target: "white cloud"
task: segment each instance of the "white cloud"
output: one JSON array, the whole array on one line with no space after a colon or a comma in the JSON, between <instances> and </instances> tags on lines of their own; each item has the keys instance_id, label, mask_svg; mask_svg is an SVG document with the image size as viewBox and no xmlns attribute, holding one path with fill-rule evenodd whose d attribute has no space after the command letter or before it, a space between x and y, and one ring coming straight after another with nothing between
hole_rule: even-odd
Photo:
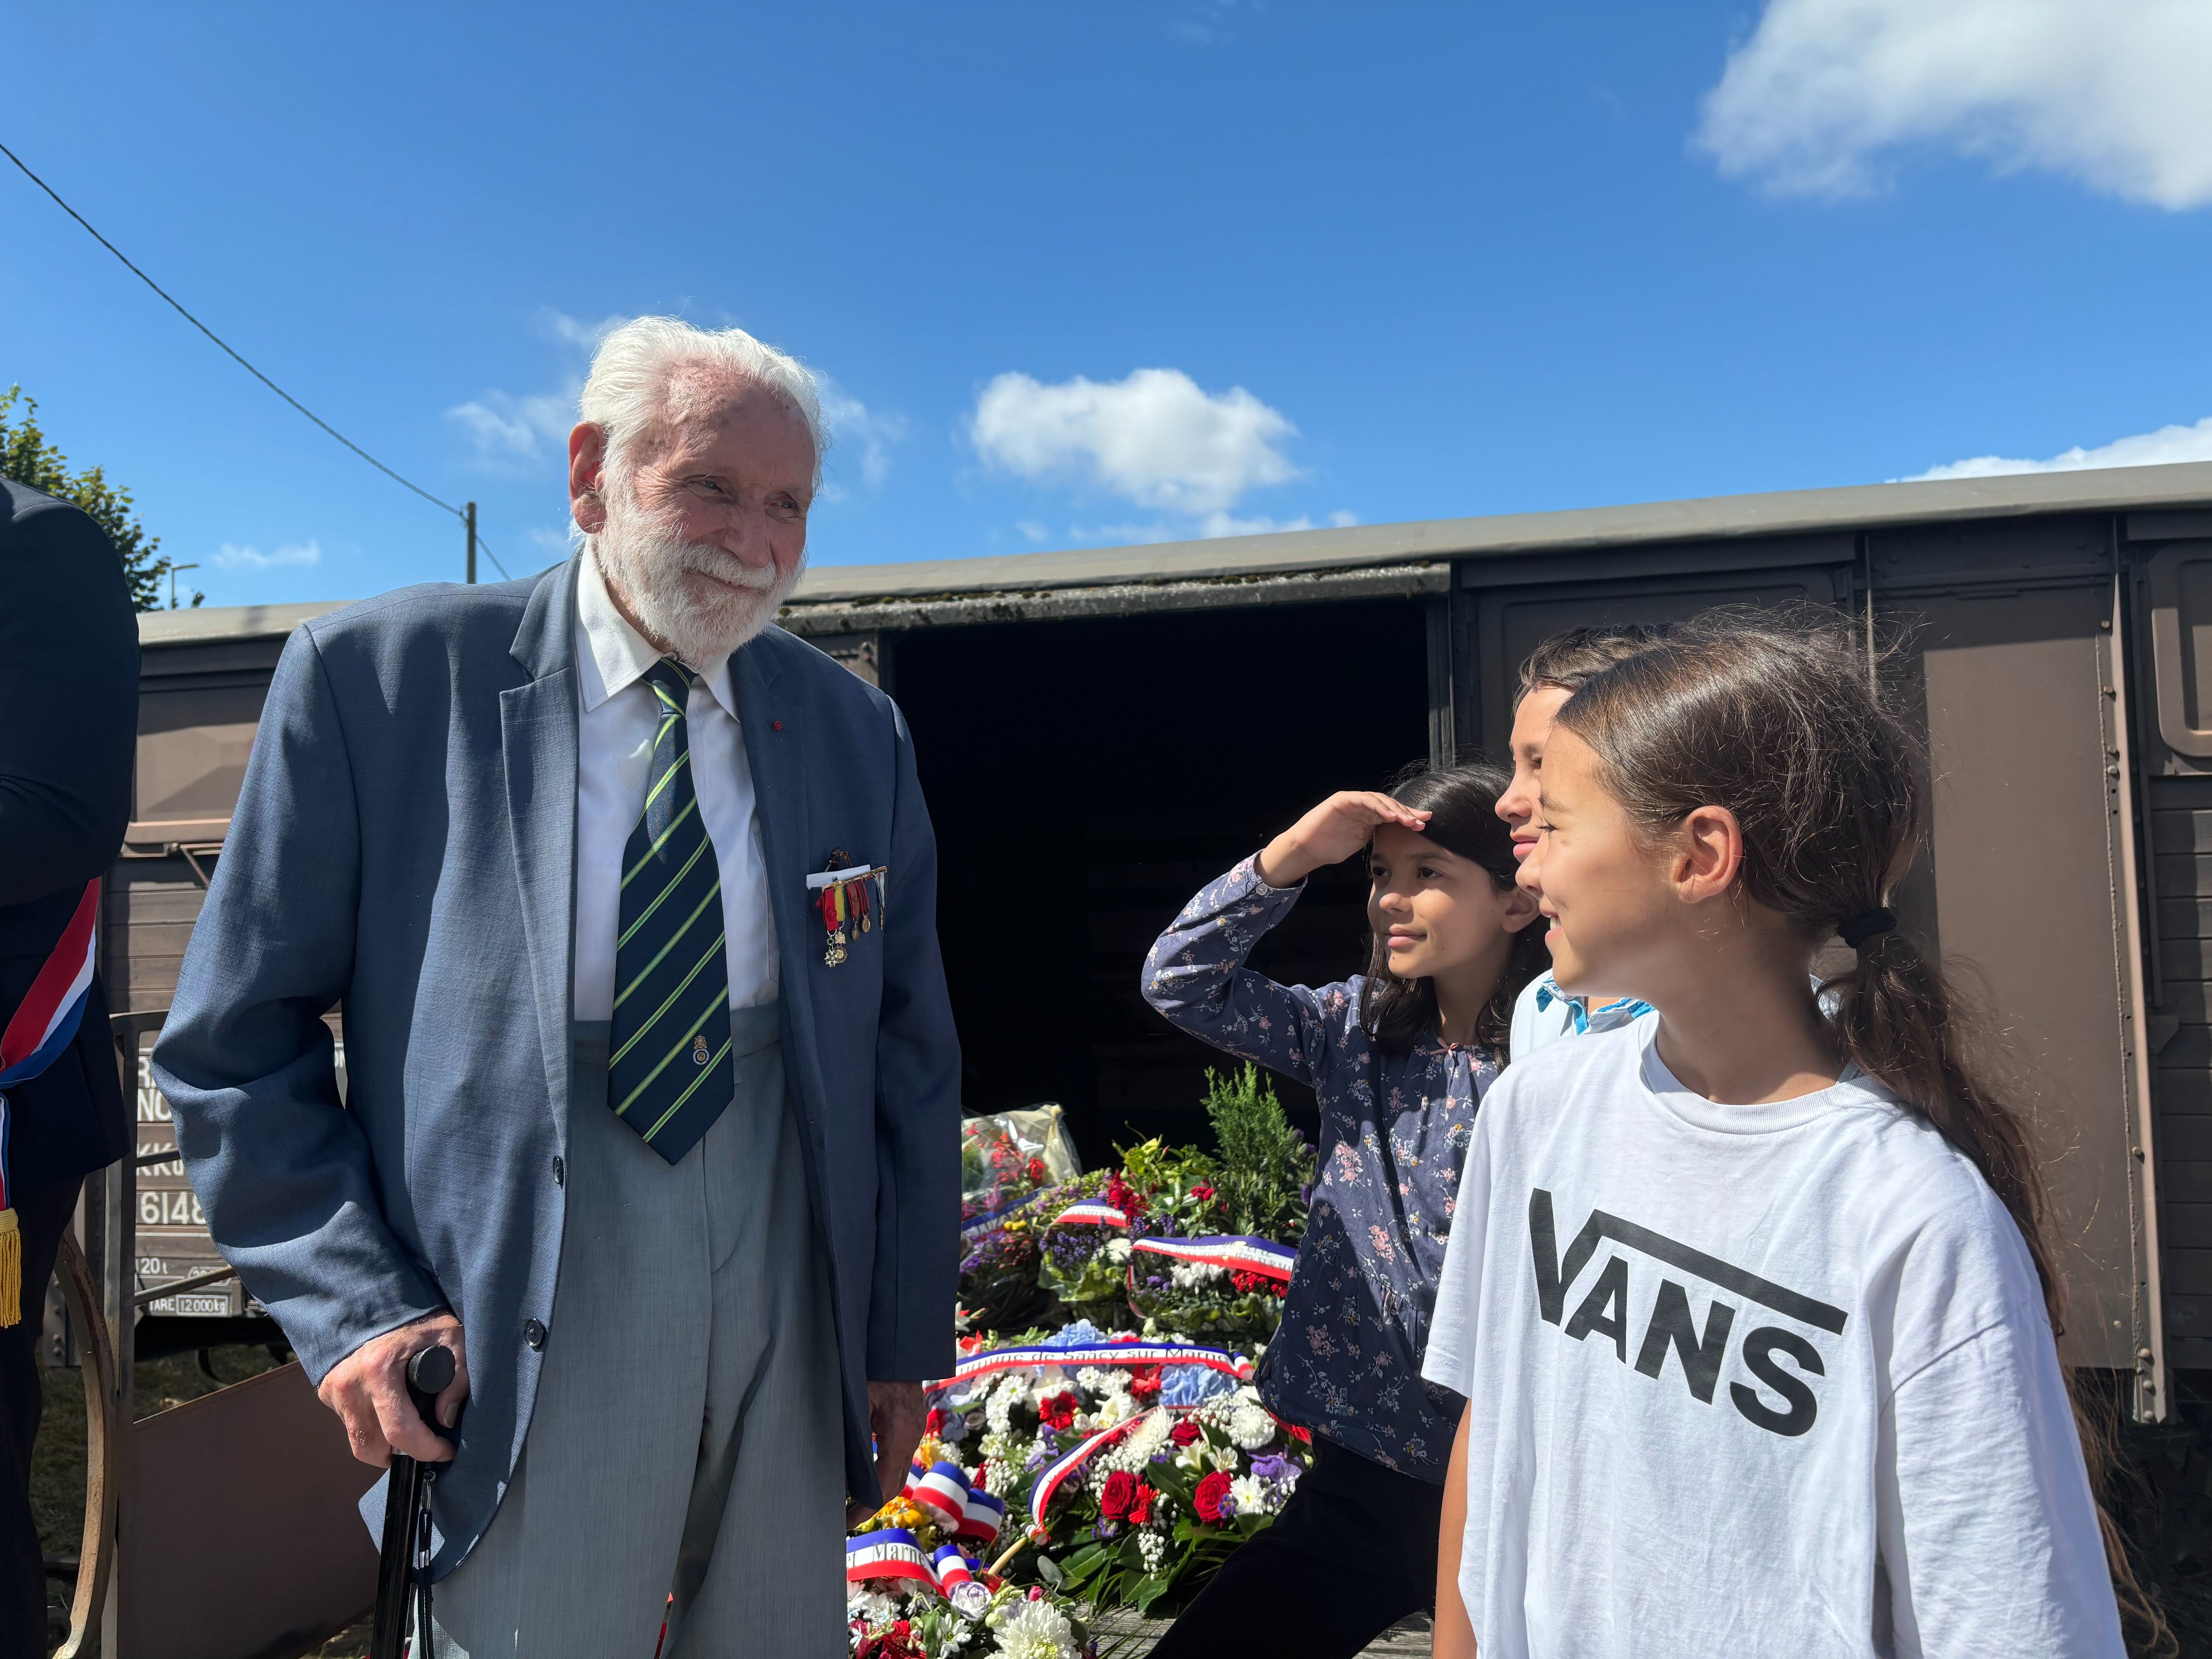
<instances>
[{"instance_id":1,"label":"white cloud","mask_svg":"<svg viewBox=\"0 0 2212 1659\"><path fill-rule=\"evenodd\" d=\"M818 397L834 446L859 446L860 455L860 474L863 485L872 495L883 488L890 462L890 448L906 437L909 425L902 415L873 410L843 391L830 375L817 371Z\"/></svg>"},{"instance_id":2,"label":"white cloud","mask_svg":"<svg viewBox=\"0 0 2212 1659\"><path fill-rule=\"evenodd\" d=\"M489 465L529 465L548 456L564 452L568 434L574 422L575 396L548 393L519 397L493 390L483 397L448 410L446 416L472 442L478 462Z\"/></svg>"},{"instance_id":3,"label":"white cloud","mask_svg":"<svg viewBox=\"0 0 2212 1659\"><path fill-rule=\"evenodd\" d=\"M623 313L612 313L596 323L586 323L550 307L544 307L541 313L541 320L547 331L555 338L587 355L594 350L608 334L630 319Z\"/></svg>"},{"instance_id":4,"label":"white cloud","mask_svg":"<svg viewBox=\"0 0 2212 1659\"><path fill-rule=\"evenodd\" d=\"M1147 507L1199 516L1225 512L1251 489L1289 481L1297 471L1277 446L1297 432L1286 417L1241 387L1210 395L1179 370L1139 369L1118 382L1095 382L1081 376L1048 386L1021 373L1001 373L983 388L969 426L973 441L986 462L1034 482L1073 477Z\"/></svg>"},{"instance_id":5,"label":"white cloud","mask_svg":"<svg viewBox=\"0 0 2212 1659\"><path fill-rule=\"evenodd\" d=\"M1032 542L1042 543L1049 537L1049 530L1041 520L1027 520L1018 522L1016 527L1024 536Z\"/></svg>"},{"instance_id":6,"label":"white cloud","mask_svg":"<svg viewBox=\"0 0 2212 1659\"><path fill-rule=\"evenodd\" d=\"M226 543L211 556L210 562L220 568L258 570L280 566L312 565L319 563L321 556L319 541L312 539L306 542L281 546L272 552L264 553L252 547Z\"/></svg>"},{"instance_id":7,"label":"white cloud","mask_svg":"<svg viewBox=\"0 0 2212 1659\"><path fill-rule=\"evenodd\" d=\"M1908 143L1939 143L2009 169L2040 167L2076 177L2102 191L2176 210L2212 203L2212 6L2198 0L1770 0L1751 37L1730 54L1723 78L1706 100L1697 138L1727 175L1754 177L1783 193L1858 195L1881 187L1885 155Z\"/></svg>"},{"instance_id":8,"label":"white cloud","mask_svg":"<svg viewBox=\"0 0 2212 1659\"><path fill-rule=\"evenodd\" d=\"M2212 416L2191 425L2169 425L2150 433L2126 436L2094 449L2076 447L2045 460L2014 459L1992 455L1972 458L1931 468L1907 481L1985 477L2010 474L2212 461Z\"/></svg>"},{"instance_id":9,"label":"white cloud","mask_svg":"<svg viewBox=\"0 0 2212 1659\"><path fill-rule=\"evenodd\" d=\"M540 549L563 559L574 550L575 532L571 529L557 529L540 526L531 528L527 533L529 541Z\"/></svg>"}]
</instances>

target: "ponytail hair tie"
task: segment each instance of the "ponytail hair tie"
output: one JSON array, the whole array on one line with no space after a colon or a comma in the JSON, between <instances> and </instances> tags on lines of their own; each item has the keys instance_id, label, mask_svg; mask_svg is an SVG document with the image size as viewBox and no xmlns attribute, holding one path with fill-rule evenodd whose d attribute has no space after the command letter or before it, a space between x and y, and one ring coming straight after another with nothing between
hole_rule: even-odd
<instances>
[{"instance_id":1,"label":"ponytail hair tie","mask_svg":"<svg viewBox=\"0 0 2212 1659\"><path fill-rule=\"evenodd\" d=\"M1838 924L1838 933L1846 945L1856 951L1869 939L1893 931L1897 925L1897 916L1887 908L1875 908Z\"/></svg>"}]
</instances>

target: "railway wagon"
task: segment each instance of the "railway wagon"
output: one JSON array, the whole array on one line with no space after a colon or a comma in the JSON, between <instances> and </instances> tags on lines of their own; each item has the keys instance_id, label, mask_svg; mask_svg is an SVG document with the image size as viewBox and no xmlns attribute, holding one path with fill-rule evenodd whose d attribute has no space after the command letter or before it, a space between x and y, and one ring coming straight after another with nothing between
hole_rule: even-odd
<instances>
[{"instance_id":1,"label":"railway wagon","mask_svg":"<svg viewBox=\"0 0 2212 1659\"><path fill-rule=\"evenodd\" d=\"M1144 949L1186 896L1332 788L1374 786L1406 762L1503 752L1519 661L1542 636L1574 624L1678 620L1717 603L1796 601L1837 608L1875 640L1903 639L1897 672L1929 744L1933 819L1899 907L1991 1004L2050 1169L2074 1306L2068 1358L2128 1376L2138 1417L2165 1416L2172 1368L2212 1369L2212 464L1884 485L1278 534L1222 541L811 571L780 620L899 699L911 724L942 857L939 923L963 1047L968 1110L1062 1102L1087 1158L1135 1135L1200 1133L1202 1072L1218 1057L1152 1017L1136 990ZM268 679L289 630L328 605L147 615L135 822L107 885L102 948L116 1009L163 1010L208 878L220 855ZM142 1086L136 1259L141 1291L194 1279L217 1264L175 1163L162 1103ZM1364 934L1359 876L1325 872L1258 961L1278 978L1333 979L1358 966ZM155 1299L168 1346L258 1326L235 1283Z\"/></svg>"}]
</instances>

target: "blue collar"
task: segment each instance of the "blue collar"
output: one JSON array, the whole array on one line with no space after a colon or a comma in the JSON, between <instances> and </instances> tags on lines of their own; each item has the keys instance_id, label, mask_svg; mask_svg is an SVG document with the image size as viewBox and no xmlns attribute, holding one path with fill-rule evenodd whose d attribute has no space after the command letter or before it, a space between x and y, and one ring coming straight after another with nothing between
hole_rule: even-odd
<instances>
[{"instance_id":1,"label":"blue collar","mask_svg":"<svg viewBox=\"0 0 2212 1659\"><path fill-rule=\"evenodd\" d=\"M1534 1000L1538 1012L1545 1012L1554 1000L1564 1003L1569 1010L1575 1035L1584 1035L1593 1029L1609 1030L1653 1011L1649 1004L1635 999L1622 999L1590 1008L1585 998L1567 996L1558 989L1553 975L1547 971L1538 982Z\"/></svg>"}]
</instances>

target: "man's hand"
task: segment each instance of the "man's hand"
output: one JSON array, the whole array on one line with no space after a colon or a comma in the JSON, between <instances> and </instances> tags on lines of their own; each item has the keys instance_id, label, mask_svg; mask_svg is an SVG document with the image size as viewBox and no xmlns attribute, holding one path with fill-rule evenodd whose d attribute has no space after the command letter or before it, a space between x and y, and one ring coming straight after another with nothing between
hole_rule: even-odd
<instances>
[{"instance_id":1,"label":"man's hand","mask_svg":"<svg viewBox=\"0 0 2212 1659\"><path fill-rule=\"evenodd\" d=\"M452 1351L456 1366L453 1382L436 1397L435 1408L439 1423L452 1427L470 1390L461 1322L447 1311L411 1322L362 1345L327 1373L318 1390L320 1400L343 1419L356 1459L377 1468L388 1468L394 1450L424 1462L445 1462L454 1456L454 1448L424 1423L408 1395L405 1371L409 1360L422 1349L440 1342Z\"/></svg>"},{"instance_id":2,"label":"man's hand","mask_svg":"<svg viewBox=\"0 0 2212 1659\"><path fill-rule=\"evenodd\" d=\"M857 1526L901 1491L909 1474L914 1453L921 1440L926 1420L923 1386L918 1382L871 1382L867 1384L872 1431L878 1452L877 1476L880 1494L877 1503L854 1502L848 1505L848 1526Z\"/></svg>"}]
</instances>

